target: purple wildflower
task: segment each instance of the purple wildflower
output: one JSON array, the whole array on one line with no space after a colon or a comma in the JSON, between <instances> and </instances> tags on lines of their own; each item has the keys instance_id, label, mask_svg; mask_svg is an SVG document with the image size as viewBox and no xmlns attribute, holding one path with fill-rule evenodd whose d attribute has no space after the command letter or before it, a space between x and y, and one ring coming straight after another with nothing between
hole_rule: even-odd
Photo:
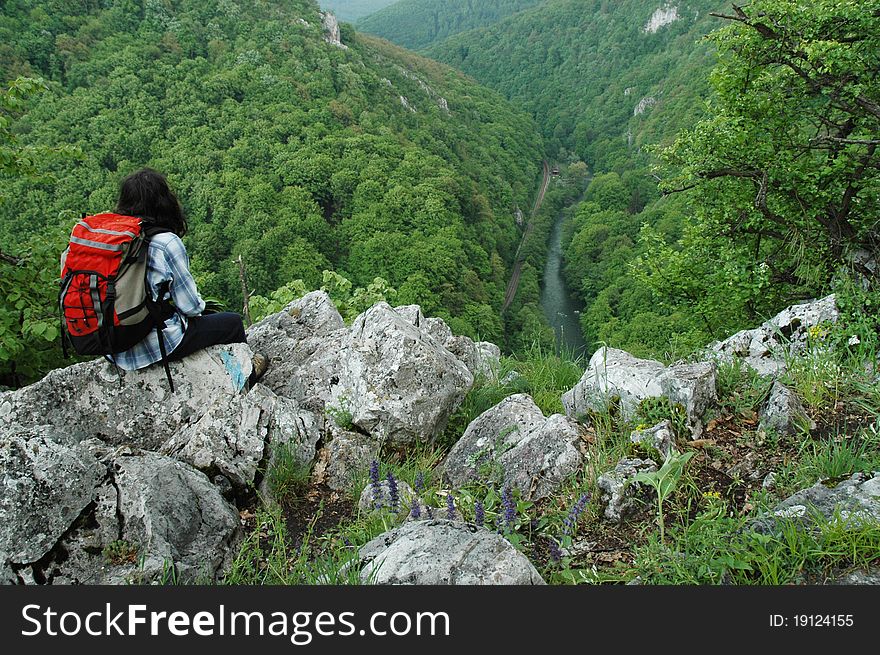
<instances>
[{"instance_id":1,"label":"purple wildflower","mask_svg":"<svg viewBox=\"0 0 880 655\"><path fill-rule=\"evenodd\" d=\"M550 545L550 558L553 562L558 564L562 560L563 554L556 540L551 540Z\"/></svg>"},{"instance_id":2,"label":"purple wildflower","mask_svg":"<svg viewBox=\"0 0 880 655\"><path fill-rule=\"evenodd\" d=\"M378 461L374 459L371 463L369 473L370 480L374 487L378 487L379 483L379 465Z\"/></svg>"},{"instance_id":3,"label":"purple wildflower","mask_svg":"<svg viewBox=\"0 0 880 655\"><path fill-rule=\"evenodd\" d=\"M447 504L447 518L450 520L455 520L456 516L456 511L454 497L452 493L448 493L446 498Z\"/></svg>"},{"instance_id":4,"label":"purple wildflower","mask_svg":"<svg viewBox=\"0 0 880 655\"><path fill-rule=\"evenodd\" d=\"M568 515L563 521L564 529L563 533L566 535L570 535L574 529L580 516L583 512L589 499L589 494L585 492L571 509Z\"/></svg>"},{"instance_id":5,"label":"purple wildflower","mask_svg":"<svg viewBox=\"0 0 880 655\"><path fill-rule=\"evenodd\" d=\"M370 484L374 508L378 509L381 505L379 501L380 488L379 473L379 465L378 461L374 459L371 463L369 471Z\"/></svg>"},{"instance_id":6,"label":"purple wildflower","mask_svg":"<svg viewBox=\"0 0 880 655\"><path fill-rule=\"evenodd\" d=\"M517 512L516 505L513 499L511 487L509 485L505 485L502 491L502 495L501 499L503 510L503 521L506 531L510 531L516 518Z\"/></svg>"},{"instance_id":7,"label":"purple wildflower","mask_svg":"<svg viewBox=\"0 0 880 655\"><path fill-rule=\"evenodd\" d=\"M432 508L430 506L426 506L426 510L427 518L430 519L434 519Z\"/></svg>"},{"instance_id":8,"label":"purple wildflower","mask_svg":"<svg viewBox=\"0 0 880 655\"><path fill-rule=\"evenodd\" d=\"M484 524L485 516L485 512L484 507L482 502L478 500L475 503L475 517L474 522L478 527L482 527Z\"/></svg>"},{"instance_id":9,"label":"purple wildflower","mask_svg":"<svg viewBox=\"0 0 880 655\"><path fill-rule=\"evenodd\" d=\"M422 493L425 489L425 478L424 473L420 471L417 475L414 482L414 488L417 493Z\"/></svg>"},{"instance_id":10,"label":"purple wildflower","mask_svg":"<svg viewBox=\"0 0 880 655\"><path fill-rule=\"evenodd\" d=\"M389 489L389 496L391 509L393 512L397 512L399 507L399 495L397 482L392 473L389 471L387 478Z\"/></svg>"},{"instance_id":11,"label":"purple wildflower","mask_svg":"<svg viewBox=\"0 0 880 655\"><path fill-rule=\"evenodd\" d=\"M410 514L413 519L417 519L421 518L421 508L417 498L413 500Z\"/></svg>"}]
</instances>

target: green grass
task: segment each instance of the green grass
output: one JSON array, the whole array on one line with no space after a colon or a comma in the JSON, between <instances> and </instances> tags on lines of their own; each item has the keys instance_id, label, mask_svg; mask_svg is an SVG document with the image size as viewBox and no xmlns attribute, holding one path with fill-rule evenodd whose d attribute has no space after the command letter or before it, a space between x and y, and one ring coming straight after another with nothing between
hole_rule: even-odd
<instances>
[{"instance_id":1,"label":"green grass","mask_svg":"<svg viewBox=\"0 0 880 655\"><path fill-rule=\"evenodd\" d=\"M286 443L274 445L272 463L266 473L266 477L270 492L274 500L279 503L288 502L302 495L308 489L312 464L300 462L297 457L292 446Z\"/></svg>"}]
</instances>

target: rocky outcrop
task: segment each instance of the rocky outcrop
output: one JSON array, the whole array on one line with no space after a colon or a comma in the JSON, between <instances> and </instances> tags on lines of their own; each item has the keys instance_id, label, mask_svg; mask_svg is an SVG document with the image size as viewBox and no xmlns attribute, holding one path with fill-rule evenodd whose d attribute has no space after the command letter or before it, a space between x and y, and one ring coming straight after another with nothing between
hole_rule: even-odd
<instances>
[{"instance_id":1,"label":"rocky outcrop","mask_svg":"<svg viewBox=\"0 0 880 655\"><path fill-rule=\"evenodd\" d=\"M333 13L329 12L324 13L321 13L322 23L325 35L325 41L333 45L346 50L349 47L341 42L341 33L337 19Z\"/></svg>"},{"instance_id":2,"label":"rocky outcrop","mask_svg":"<svg viewBox=\"0 0 880 655\"><path fill-rule=\"evenodd\" d=\"M418 327L419 309L397 312L386 303L379 303L354 319L351 328L340 326L341 320L325 293L315 291L254 328L248 339L256 349L269 356L272 363L263 382L278 394L297 399L301 406L314 412L342 417L354 430L381 442L408 443L431 440L441 433L449 417L472 385L473 377L467 367L447 349Z\"/></svg>"},{"instance_id":3,"label":"rocky outcrop","mask_svg":"<svg viewBox=\"0 0 880 655\"><path fill-rule=\"evenodd\" d=\"M787 308L757 328L741 331L722 341L709 345L710 353L717 357L727 360L737 357L761 375L775 375L784 371L786 367L785 358L804 352L810 340L810 331L821 332L822 326L836 322L839 315L834 294L820 299L792 306Z\"/></svg>"},{"instance_id":4,"label":"rocky outcrop","mask_svg":"<svg viewBox=\"0 0 880 655\"><path fill-rule=\"evenodd\" d=\"M162 367L151 367L137 371L118 371L106 361L99 359L52 371L40 381L17 391L0 394L0 425L44 425L53 427L69 441L80 441L94 437L111 446L127 445L156 451L184 426L196 422L214 406L241 397L251 371L251 350L243 343L203 350L170 365L176 391L171 393Z\"/></svg>"},{"instance_id":5,"label":"rocky outcrop","mask_svg":"<svg viewBox=\"0 0 880 655\"><path fill-rule=\"evenodd\" d=\"M364 545L359 551L362 581L380 584L428 585L544 585L544 581L529 560L500 535L464 522L436 519L408 522L380 536Z\"/></svg>"},{"instance_id":6,"label":"rocky outcrop","mask_svg":"<svg viewBox=\"0 0 880 655\"><path fill-rule=\"evenodd\" d=\"M240 490L253 482L267 444L287 418L279 400L267 389L246 393L252 353L245 344L208 348L171 365L176 391L171 394L161 366L132 372L119 372L101 359L54 371L41 381L20 390L0 395L0 464L5 492L0 507L3 529L0 535L0 562L16 581L110 583L153 580L169 575L177 579L215 581L228 561L240 529L237 511L210 480L215 478Z\"/></svg>"},{"instance_id":7,"label":"rocky outcrop","mask_svg":"<svg viewBox=\"0 0 880 655\"><path fill-rule=\"evenodd\" d=\"M645 460L624 458L619 461L614 470L601 476L598 481L598 486L603 492L602 500L606 503L605 517L614 522L620 523L635 506L639 495L643 488L641 483L630 481L640 473L651 473L658 470L655 462L649 459Z\"/></svg>"},{"instance_id":8,"label":"rocky outcrop","mask_svg":"<svg viewBox=\"0 0 880 655\"><path fill-rule=\"evenodd\" d=\"M806 529L815 525L816 518L820 517L826 521L839 520L854 526L880 522L880 471L872 474L857 473L840 483L830 485L826 482L820 482L807 489L801 490L780 503L767 515L757 518L749 524L750 528L758 532L769 533L778 529L780 521L792 521Z\"/></svg>"},{"instance_id":9,"label":"rocky outcrop","mask_svg":"<svg viewBox=\"0 0 880 655\"><path fill-rule=\"evenodd\" d=\"M655 10L648 22L644 26L642 32L651 34L655 33L661 28L679 19L678 6L664 6Z\"/></svg>"},{"instance_id":10,"label":"rocky outcrop","mask_svg":"<svg viewBox=\"0 0 880 655\"><path fill-rule=\"evenodd\" d=\"M634 430L631 434L631 442L635 444L641 444L657 451L666 459L677 452L675 440L675 435L670 421L666 420L650 428Z\"/></svg>"},{"instance_id":11,"label":"rocky outcrop","mask_svg":"<svg viewBox=\"0 0 880 655\"><path fill-rule=\"evenodd\" d=\"M774 381L768 400L761 409L759 429L772 431L778 435L793 435L800 430L809 429L811 425L811 421L797 395L790 389L778 381Z\"/></svg>"},{"instance_id":12,"label":"rocky outcrop","mask_svg":"<svg viewBox=\"0 0 880 655\"><path fill-rule=\"evenodd\" d=\"M500 474L504 484L520 489L523 498L535 500L549 495L582 465L582 457L579 449L580 435L578 427L573 421L559 414L546 418L529 395L517 394L507 398L472 421L461 438L451 450L443 466L444 477L456 488L471 482Z\"/></svg>"},{"instance_id":13,"label":"rocky outcrop","mask_svg":"<svg viewBox=\"0 0 880 655\"><path fill-rule=\"evenodd\" d=\"M641 99L633 109L633 116L637 116L642 115L645 111L657 104L657 99L653 96L646 96Z\"/></svg>"},{"instance_id":14,"label":"rocky outcrop","mask_svg":"<svg viewBox=\"0 0 880 655\"><path fill-rule=\"evenodd\" d=\"M219 491L202 473L180 461L152 453L114 457L109 466L109 478L97 490L95 510L64 539L57 553L67 555L49 563L53 583L109 584L154 582L213 583L230 564L241 533L238 511L224 499Z\"/></svg>"},{"instance_id":15,"label":"rocky outcrop","mask_svg":"<svg viewBox=\"0 0 880 655\"><path fill-rule=\"evenodd\" d=\"M700 433L700 419L707 408L717 401L715 364L711 362L702 362L694 364L679 364L668 367L657 361L639 359L623 351L602 346L591 358L587 370L575 387L562 396L562 401L568 415L576 419L591 412L606 411L614 399L619 399L621 412L624 417L631 417L641 401L649 398L666 397L671 401L682 405L686 411L691 430L695 434Z\"/></svg>"}]
</instances>

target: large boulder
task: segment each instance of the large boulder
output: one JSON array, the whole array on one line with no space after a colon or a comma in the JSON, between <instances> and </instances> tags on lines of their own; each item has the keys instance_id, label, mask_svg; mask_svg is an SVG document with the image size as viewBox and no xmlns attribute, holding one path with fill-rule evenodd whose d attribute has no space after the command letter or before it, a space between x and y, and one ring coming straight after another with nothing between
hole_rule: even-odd
<instances>
[{"instance_id":1,"label":"large boulder","mask_svg":"<svg viewBox=\"0 0 880 655\"><path fill-rule=\"evenodd\" d=\"M806 348L810 339L810 329L835 322L839 315L834 294L823 298L789 307L756 328L741 331L722 341L711 344L709 348L714 355L727 360L737 357L761 375L775 375L785 370L785 361L788 356L803 352Z\"/></svg>"},{"instance_id":2,"label":"large boulder","mask_svg":"<svg viewBox=\"0 0 880 655\"><path fill-rule=\"evenodd\" d=\"M361 581L381 584L434 585L544 585L544 581L529 560L500 535L472 524L442 519L412 521L379 536L362 547L359 552L362 568Z\"/></svg>"},{"instance_id":3,"label":"large boulder","mask_svg":"<svg viewBox=\"0 0 880 655\"><path fill-rule=\"evenodd\" d=\"M480 478L500 473L504 483L520 489L523 498L537 500L550 494L581 466L582 458L579 447L580 433L578 426L568 418L558 414L546 418L529 395L516 393L474 419L448 455L443 468L445 478L456 488Z\"/></svg>"},{"instance_id":4,"label":"large boulder","mask_svg":"<svg viewBox=\"0 0 880 655\"><path fill-rule=\"evenodd\" d=\"M805 528L814 527L817 516L829 521L838 519L855 526L880 523L880 472L875 472L870 476L863 473L857 473L837 484L831 485L827 482L820 482L809 488L799 491L777 505L771 512L752 521L749 527L758 532L769 533L777 530L781 521L791 521Z\"/></svg>"},{"instance_id":5,"label":"large boulder","mask_svg":"<svg viewBox=\"0 0 880 655\"><path fill-rule=\"evenodd\" d=\"M50 551L95 497L95 490L106 475L106 468L95 459L85 445L69 440L55 429L47 426L13 429L0 438L0 470L2 474L2 493L0 497L0 565L22 565L38 561Z\"/></svg>"},{"instance_id":6,"label":"large boulder","mask_svg":"<svg viewBox=\"0 0 880 655\"><path fill-rule=\"evenodd\" d=\"M624 351L612 348L602 347L594 353L589 362L588 368L578 383L562 396L562 402L569 417L577 418L592 412L601 412L606 410L614 397L619 398L622 412L630 417L640 402L646 398L662 396L660 377L667 369L661 362L639 359Z\"/></svg>"},{"instance_id":7,"label":"large boulder","mask_svg":"<svg viewBox=\"0 0 880 655\"><path fill-rule=\"evenodd\" d=\"M111 584L130 583L147 583L160 580L188 583L214 583L229 566L241 535L240 514L202 473L180 461L153 453L143 453L115 458L110 466L111 478L98 489L94 514L80 524L60 545L58 561L49 562L53 583Z\"/></svg>"},{"instance_id":8,"label":"large boulder","mask_svg":"<svg viewBox=\"0 0 880 655\"><path fill-rule=\"evenodd\" d=\"M269 356L271 365L262 382L279 395L295 399L307 410L332 415L348 428L370 435L377 440L404 443L432 440L442 432L450 415L473 384L473 376L464 364L432 336L420 327L425 320L418 305L393 309L386 303L378 303L355 319L347 329L326 294L316 291L291 304L285 310L266 319L251 329L248 339L255 349Z\"/></svg>"},{"instance_id":9,"label":"large boulder","mask_svg":"<svg viewBox=\"0 0 880 655\"><path fill-rule=\"evenodd\" d=\"M244 392L252 369L252 352L245 343L206 348L170 365L176 391L171 393L162 366L153 366L135 371L118 371L112 364L99 359L52 371L40 381L16 391L0 394L0 425L45 425L53 427L67 439L77 441L95 437L110 445L128 445L149 450L157 450L181 427L198 421L216 404L236 398Z\"/></svg>"},{"instance_id":10,"label":"large boulder","mask_svg":"<svg viewBox=\"0 0 880 655\"><path fill-rule=\"evenodd\" d=\"M562 396L563 405L569 417L578 418L593 412L601 412L607 410L614 399L619 399L621 414L627 418L632 417L641 401L650 398L664 397L684 407L692 433L696 436L701 432L700 419L706 410L717 401L716 382L716 367L714 362L684 363L667 367L657 361L639 359L624 351L603 346L591 357L587 370L576 385Z\"/></svg>"},{"instance_id":11,"label":"large boulder","mask_svg":"<svg viewBox=\"0 0 880 655\"><path fill-rule=\"evenodd\" d=\"M431 441L443 431L450 415L458 406L473 383L473 377L464 364L384 303L378 303L355 319L339 358L338 381L331 386L329 404L350 414L351 423L359 429L384 441L404 443Z\"/></svg>"}]
</instances>

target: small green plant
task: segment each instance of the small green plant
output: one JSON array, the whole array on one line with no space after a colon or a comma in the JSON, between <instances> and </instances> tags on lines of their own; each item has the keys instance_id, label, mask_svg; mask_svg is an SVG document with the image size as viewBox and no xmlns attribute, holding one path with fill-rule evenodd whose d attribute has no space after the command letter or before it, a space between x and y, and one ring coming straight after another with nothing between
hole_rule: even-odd
<instances>
[{"instance_id":1,"label":"small green plant","mask_svg":"<svg viewBox=\"0 0 880 655\"><path fill-rule=\"evenodd\" d=\"M290 443L273 444L273 455L270 466L266 474L267 482L273 498L279 503L288 502L299 496L303 495L308 486L311 471L309 463L300 461L293 447Z\"/></svg>"},{"instance_id":2,"label":"small green plant","mask_svg":"<svg viewBox=\"0 0 880 655\"><path fill-rule=\"evenodd\" d=\"M671 495L678 483L688 461L695 455L692 451L684 453L672 454L670 456L659 470L652 472L642 472L633 477L630 482L638 482L646 484L655 490L657 499L657 516L660 533L659 537L662 544L665 538L664 502Z\"/></svg>"},{"instance_id":3,"label":"small green plant","mask_svg":"<svg viewBox=\"0 0 880 655\"><path fill-rule=\"evenodd\" d=\"M327 415L342 429L349 430L353 429L353 415L348 406L348 399L343 396L339 398L339 407L327 405L325 410Z\"/></svg>"},{"instance_id":4,"label":"small green plant","mask_svg":"<svg viewBox=\"0 0 880 655\"><path fill-rule=\"evenodd\" d=\"M104 547L102 554L107 562L114 565L122 565L128 563L133 563L137 562L139 550L137 546L125 540L115 540Z\"/></svg>"},{"instance_id":5,"label":"small green plant","mask_svg":"<svg viewBox=\"0 0 880 655\"><path fill-rule=\"evenodd\" d=\"M665 397L651 397L641 401L636 409L633 420L635 424L647 429L665 420L669 420L675 435L682 438L687 432L687 416L685 408L680 403L675 403Z\"/></svg>"}]
</instances>

